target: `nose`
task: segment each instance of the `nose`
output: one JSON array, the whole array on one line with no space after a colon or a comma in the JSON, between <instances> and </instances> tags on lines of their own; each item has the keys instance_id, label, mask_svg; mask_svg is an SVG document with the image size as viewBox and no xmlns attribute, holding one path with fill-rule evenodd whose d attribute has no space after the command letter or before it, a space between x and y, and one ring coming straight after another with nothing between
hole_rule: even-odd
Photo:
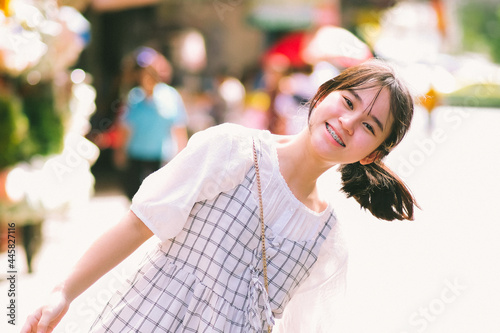
<instances>
[{"instance_id":1,"label":"nose","mask_svg":"<svg viewBox=\"0 0 500 333\"><path fill-rule=\"evenodd\" d=\"M355 116L352 114L346 113L339 117L339 122L342 128L350 135L352 135L354 130Z\"/></svg>"}]
</instances>

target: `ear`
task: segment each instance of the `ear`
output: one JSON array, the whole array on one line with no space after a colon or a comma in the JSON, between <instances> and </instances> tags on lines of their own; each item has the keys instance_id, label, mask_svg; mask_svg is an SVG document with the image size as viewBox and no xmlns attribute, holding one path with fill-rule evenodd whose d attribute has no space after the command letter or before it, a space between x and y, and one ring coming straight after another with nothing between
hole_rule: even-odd
<instances>
[{"instance_id":1,"label":"ear","mask_svg":"<svg viewBox=\"0 0 500 333\"><path fill-rule=\"evenodd\" d=\"M364 158L359 161L361 163L359 164L365 165L369 164L379 159L379 152L380 151L376 150Z\"/></svg>"}]
</instances>

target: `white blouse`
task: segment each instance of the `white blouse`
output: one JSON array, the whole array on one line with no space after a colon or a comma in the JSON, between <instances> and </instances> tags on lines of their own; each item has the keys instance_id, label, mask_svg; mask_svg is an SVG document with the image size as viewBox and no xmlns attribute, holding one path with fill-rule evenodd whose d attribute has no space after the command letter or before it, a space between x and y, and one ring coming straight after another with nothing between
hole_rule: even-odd
<instances>
[{"instance_id":1,"label":"white blouse","mask_svg":"<svg viewBox=\"0 0 500 333\"><path fill-rule=\"evenodd\" d=\"M230 190L241 183L253 163L252 137L261 151L259 166L262 185L262 195L265 221L275 235L299 241L312 239L318 232L319 227L329 216L332 209L330 204L323 212L318 213L308 208L292 194L280 172L275 140L270 132L247 128L234 124L223 124L198 132L192 136L187 145L171 162L145 179L132 201L131 209L162 242L174 237L182 230L192 208L196 202L214 198L220 193ZM337 222L322 245L317 263L313 267L311 274L299 288L287 306L282 318L277 323L273 332L332 332L331 319L335 314L332 309L340 307L339 302L345 279L347 257L340 234L340 226Z\"/></svg>"}]
</instances>

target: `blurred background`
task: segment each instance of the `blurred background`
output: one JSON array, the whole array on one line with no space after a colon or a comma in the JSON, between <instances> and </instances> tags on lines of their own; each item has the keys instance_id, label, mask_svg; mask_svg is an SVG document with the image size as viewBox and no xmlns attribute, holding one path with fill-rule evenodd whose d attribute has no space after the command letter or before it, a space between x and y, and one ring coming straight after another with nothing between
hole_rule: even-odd
<instances>
[{"instance_id":1,"label":"blurred background","mask_svg":"<svg viewBox=\"0 0 500 333\"><path fill-rule=\"evenodd\" d=\"M500 219L495 208L500 198L500 134L500 6L496 0L399 0L309 0L0 0L0 291L3 311L0 332L18 332L27 315L32 312L94 239L123 215L130 202L125 192L128 135L124 129L134 90L141 82L137 72L142 68L160 70L152 60L145 65L140 50L155 50L167 65L168 75L157 75L157 82L173 87L180 97L176 108L182 116L174 123L189 136L208 127L228 121L283 134L294 134L305 125L305 104L320 84L344 69L375 56L391 62L409 84L417 99L415 119L408 136L386 161L412 189L421 206L414 222L379 222L337 192L338 176L334 170L325 174L322 189L332 198L343 227L350 258L344 322L332 328L332 332L500 332L500 309ZM85 332L120 281L132 271L149 245L147 244L76 300L66 318L54 332ZM11 325L8 308L9 271L16 271L16 326ZM9 236L15 231L15 256L9 250ZM182 150L182 135L170 137ZM169 158L162 154L160 163L167 163Z\"/></svg>"}]
</instances>

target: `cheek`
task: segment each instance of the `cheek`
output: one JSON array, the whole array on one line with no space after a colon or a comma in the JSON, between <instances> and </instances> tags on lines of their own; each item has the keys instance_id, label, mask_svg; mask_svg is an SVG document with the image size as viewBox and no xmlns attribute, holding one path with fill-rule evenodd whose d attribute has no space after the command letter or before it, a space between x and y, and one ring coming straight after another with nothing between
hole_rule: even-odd
<instances>
[{"instance_id":1,"label":"cheek","mask_svg":"<svg viewBox=\"0 0 500 333\"><path fill-rule=\"evenodd\" d=\"M308 126L310 127L314 125L318 118L318 108L314 108L309 114L308 121Z\"/></svg>"},{"instance_id":2,"label":"cheek","mask_svg":"<svg viewBox=\"0 0 500 333\"><path fill-rule=\"evenodd\" d=\"M373 141L369 144L370 146L371 151L373 151L377 149L382 145L383 141L384 140L371 140Z\"/></svg>"},{"instance_id":3,"label":"cheek","mask_svg":"<svg viewBox=\"0 0 500 333\"><path fill-rule=\"evenodd\" d=\"M319 105L314 109L313 109L309 116L310 122L310 123L319 121L323 122L330 118L335 117L337 112L334 108L326 106L327 105L321 104L323 105Z\"/></svg>"},{"instance_id":4,"label":"cheek","mask_svg":"<svg viewBox=\"0 0 500 333\"><path fill-rule=\"evenodd\" d=\"M365 156L370 154L379 148L383 141L374 139L374 138L368 135L361 135L363 136L359 136L357 142L357 146L360 147L360 154Z\"/></svg>"}]
</instances>

